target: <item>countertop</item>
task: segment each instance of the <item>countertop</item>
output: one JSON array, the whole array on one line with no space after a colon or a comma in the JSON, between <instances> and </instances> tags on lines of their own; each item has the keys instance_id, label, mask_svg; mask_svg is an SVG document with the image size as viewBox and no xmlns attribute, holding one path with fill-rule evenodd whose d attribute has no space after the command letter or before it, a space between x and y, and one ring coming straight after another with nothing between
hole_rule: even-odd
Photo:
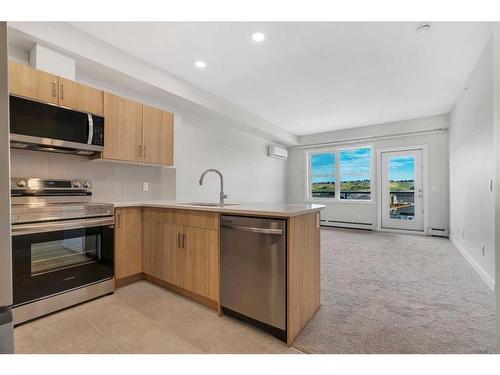
<instances>
[{"instance_id":1,"label":"countertop","mask_svg":"<svg viewBox=\"0 0 500 375\"><path fill-rule=\"evenodd\" d=\"M182 202L172 201L123 201L119 202L106 202L113 204L115 208L130 207L148 207L167 208L215 212L233 214L254 215L276 217L292 217L314 212L318 212L324 208L324 205L314 204L266 203L233 203L229 202L223 206L205 206L187 205Z\"/></svg>"}]
</instances>

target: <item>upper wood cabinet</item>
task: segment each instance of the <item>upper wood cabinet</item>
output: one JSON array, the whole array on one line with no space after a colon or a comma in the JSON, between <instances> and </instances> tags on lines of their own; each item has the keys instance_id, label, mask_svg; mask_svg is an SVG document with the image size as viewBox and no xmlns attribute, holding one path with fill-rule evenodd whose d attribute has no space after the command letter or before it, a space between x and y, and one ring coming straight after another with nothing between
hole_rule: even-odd
<instances>
[{"instance_id":1,"label":"upper wood cabinet","mask_svg":"<svg viewBox=\"0 0 500 375\"><path fill-rule=\"evenodd\" d=\"M22 97L66 107L80 111L104 116L105 120L104 143L104 150L102 154L97 156L106 159L143 163L151 165L173 166L174 140L174 117L172 113L149 106L115 95L51 74L35 69L25 64L21 64L11 60L9 64L10 93Z\"/></svg>"},{"instance_id":2,"label":"upper wood cabinet","mask_svg":"<svg viewBox=\"0 0 500 375\"><path fill-rule=\"evenodd\" d=\"M104 93L105 140L103 158L108 159L139 162L149 164L169 166L173 165L173 114L159 109L155 108L112 94Z\"/></svg>"},{"instance_id":3,"label":"upper wood cabinet","mask_svg":"<svg viewBox=\"0 0 500 375\"><path fill-rule=\"evenodd\" d=\"M142 272L142 238L142 208L118 208L115 214L115 276L117 280L138 274Z\"/></svg>"},{"instance_id":4,"label":"upper wood cabinet","mask_svg":"<svg viewBox=\"0 0 500 375\"><path fill-rule=\"evenodd\" d=\"M33 99L53 104L58 104L59 93L58 90L58 81L59 77L42 71L37 70L27 65L18 63L11 60L9 63L9 89L10 93L19 96Z\"/></svg>"},{"instance_id":5,"label":"upper wood cabinet","mask_svg":"<svg viewBox=\"0 0 500 375\"><path fill-rule=\"evenodd\" d=\"M159 109L144 105L143 106L143 159L145 163L152 164L159 164L169 166L173 164L173 136L173 114Z\"/></svg>"},{"instance_id":6,"label":"upper wood cabinet","mask_svg":"<svg viewBox=\"0 0 500 375\"><path fill-rule=\"evenodd\" d=\"M58 105L63 106L84 112L89 112L94 114L103 115L104 111L103 96L103 91L92 88L58 76L35 69L25 64L21 64L11 60L9 66L10 93L23 97Z\"/></svg>"},{"instance_id":7,"label":"upper wood cabinet","mask_svg":"<svg viewBox=\"0 0 500 375\"><path fill-rule=\"evenodd\" d=\"M95 113L93 114L104 115L103 91L95 89L61 77L59 77L59 105L79 110L84 112Z\"/></svg>"},{"instance_id":8,"label":"upper wood cabinet","mask_svg":"<svg viewBox=\"0 0 500 375\"><path fill-rule=\"evenodd\" d=\"M108 159L139 162L143 160L142 149L143 140L142 119L142 104L122 97L107 93L104 93L104 110L105 124L103 157Z\"/></svg>"}]
</instances>

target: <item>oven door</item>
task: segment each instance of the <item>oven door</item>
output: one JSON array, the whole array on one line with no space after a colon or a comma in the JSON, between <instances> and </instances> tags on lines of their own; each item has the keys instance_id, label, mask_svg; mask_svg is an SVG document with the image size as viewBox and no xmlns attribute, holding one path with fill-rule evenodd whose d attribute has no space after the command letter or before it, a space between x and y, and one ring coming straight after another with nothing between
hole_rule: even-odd
<instances>
[{"instance_id":1,"label":"oven door","mask_svg":"<svg viewBox=\"0 0 500 375\"><path fill-rule=\"evenodd\" d=\"M114 277L114 224L113 217L105 218L60 221L49 223L12 225L13 297L14 307L66 291Z\"/></svg>"}]
</instances>

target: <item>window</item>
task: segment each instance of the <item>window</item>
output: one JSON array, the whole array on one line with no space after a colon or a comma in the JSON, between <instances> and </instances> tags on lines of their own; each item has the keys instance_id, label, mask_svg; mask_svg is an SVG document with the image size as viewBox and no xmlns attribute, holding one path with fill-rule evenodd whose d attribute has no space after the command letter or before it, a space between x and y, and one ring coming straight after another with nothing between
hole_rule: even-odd
<instances>
[{"instance_id":1,"label":"window","mask_svg":"<svg viewBox=\"0 0 500 375\"><path fill-rule=\"evenodd\" d=\"M309 180L311 195L314 198L335 198L335 176L336 172L335 157L335 153L322 153L318 154L312 154L310 158L310 173Z\"/></svg>"},{"instance_id":2,"label":"window","mask_svg":"<svg viewBox=\"0 0 500 375\"><path fill-rule=\"evenodd\" d=\"M371 149L368 147L361 148L340 150L340 199L357 200L371 200Z\"/></svg>"},{"instance_id":3,"label":"window","mask_svg":"<svg viewBox=\"0 0 500 375\"><path fill-rule=\"evenodd\" d=\"M372 181L371 174L371 146L362 146L364 147L338 149L321 152L309 153L308 185L309 199L321 199L349 201L370 201L372 197L371 192ZM339 183L336 182L339 175Z\"/></svg>"}]
</instances>

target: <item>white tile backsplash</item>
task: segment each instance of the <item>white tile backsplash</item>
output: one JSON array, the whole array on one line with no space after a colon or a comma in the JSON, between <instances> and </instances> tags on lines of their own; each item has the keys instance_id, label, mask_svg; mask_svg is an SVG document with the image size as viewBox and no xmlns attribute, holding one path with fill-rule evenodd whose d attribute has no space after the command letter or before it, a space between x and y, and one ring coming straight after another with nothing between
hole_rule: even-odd
<instances>
[{"instance_id":1,"label":"white tile backsplash","mask_svg":"<svg viewBox=\"0 0 500 375\"><path fill-rule=\"evenodd\" d=\"M176 195L175 186L176 171L172 168L154 167L119 163L100 160L90 160L85 157L25 150L11 149L11 176L17 177L61 178L63 179L82 178L91 180L93 184L93 196L95 201L124 201L147 200L162 200L175 199ZM149 182L149 192L143 192L143 182Z\"/></svg>"}]
</instances>

